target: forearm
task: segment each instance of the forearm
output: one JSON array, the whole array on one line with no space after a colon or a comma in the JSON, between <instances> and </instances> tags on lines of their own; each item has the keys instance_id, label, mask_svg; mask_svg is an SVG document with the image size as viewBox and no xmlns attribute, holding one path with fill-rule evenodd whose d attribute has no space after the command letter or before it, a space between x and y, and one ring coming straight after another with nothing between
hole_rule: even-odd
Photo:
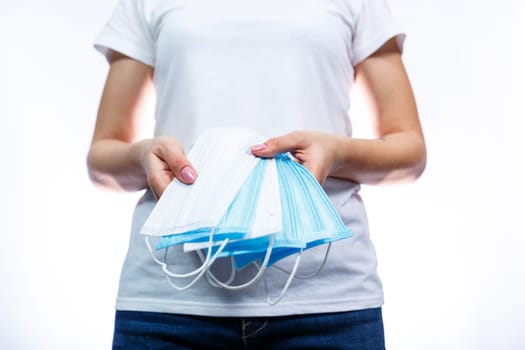
<instances>
[{"instance_id":1,"label":"forearm","mask_svg":"<svg viewBox=\"0 0 525 350\"><path fill-rule=\"evenodd\" d=\"M337 138L337 161L329 176L351 180L363 184L371 184L403 182L412 181L419 177L425 168L426 160L426 152L424 140L421 135L415 132L400 132L386 135L379 139L369 140L344 137Z\"/></svg>"},{"instance_id":2,"label":"forearm","mask_svg":"<svg viewBox=\"0 0 525 350\"><path fill-rule=\"evenodd\" d=\"M115 190L126 191L134 191L146 188L148 183L146 175L142 165L142 159L147 140L140 141L135 143L128 143L115 139L102 139L93 142L89 151L87 159L88 172L91 180L99 186Z\"/></svg>"}]
</instances>

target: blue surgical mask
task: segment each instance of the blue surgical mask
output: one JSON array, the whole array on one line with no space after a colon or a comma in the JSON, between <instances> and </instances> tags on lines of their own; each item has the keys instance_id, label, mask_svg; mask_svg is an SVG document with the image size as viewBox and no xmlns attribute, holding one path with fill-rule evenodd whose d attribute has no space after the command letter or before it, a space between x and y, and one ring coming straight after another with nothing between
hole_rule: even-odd
<instances>
[{"instance_id":1,"label":"blue surgical mask","mask_svg":"<svg viewBox=\"0 0 525 350\"><path fill-rule=\"evenodd\" d=\"M273 265L280 260L295 254L296 260L285 286L277 298L271 299L268 295L268 302L275 305L284 295L292 280L296 275L302 252L306 250L322 244L329 244L338 240L351 237L352 233L344 224L325 192L312 174L303 166L295 161L287 154L282 154L275 157L277 168L282 214L282 231L275 235L271 244L271 255L267 249L270 245L270 237L265 237L254 240L240 240L229 243L218 256L234 256L235 268L240 269L254 262L262 269ZM314 277L311 273L309 277Z\"/></svg>"}]
</instances>

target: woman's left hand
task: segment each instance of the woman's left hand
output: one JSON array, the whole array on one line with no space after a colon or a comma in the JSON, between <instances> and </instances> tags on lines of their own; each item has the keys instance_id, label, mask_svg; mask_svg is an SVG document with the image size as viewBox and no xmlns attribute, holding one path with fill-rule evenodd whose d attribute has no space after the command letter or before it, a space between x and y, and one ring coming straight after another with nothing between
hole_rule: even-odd
<instances>
[{"instance_id":1,"label":"woman's left hand","mask_svg":"<svg viewBox=\"0 0 525 350\"><path fill-rule=\"evenodd\" d=\"M324 182L327 176L331 176L356 182L362 184L375 184L413 181L421 175L426 165L426 148L413 93L402 61L397 39L393 37L373 54L355 66L357 88L361 88L365 97L370 103L370 114L375 132L374 139L360 139L337 134L308 131L297 131L268 140L263 144L252 147L252 154L262 157L272 157L279 153L289 152L315 176L320 183Z\"/></svg>"},{"instance_id":2,"label":"woman's left hand","mask_svg":"<svg viewBox=\"0 0 525 350\"><path fill-rule=\"evenodd\" d=\"M342 136L327 133L312 131L295 131L288 134L270 139L262 144L252 146L251 150L254 155L260 157L273 157L277 154L286 152L290 152L297 160L301 164L305 166L321 184L325 181L328 175L337 168L339 160L339 154L338 150L340 146L339 140Z\"/></svg>"}]
</instances>

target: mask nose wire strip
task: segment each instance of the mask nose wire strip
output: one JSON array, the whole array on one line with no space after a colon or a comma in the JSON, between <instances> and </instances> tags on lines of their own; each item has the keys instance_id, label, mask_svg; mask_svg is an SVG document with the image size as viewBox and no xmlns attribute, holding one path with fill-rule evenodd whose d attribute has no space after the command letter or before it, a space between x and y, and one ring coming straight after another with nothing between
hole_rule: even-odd
<instances>
[{"instance_id":1,"label":"mask nose wire strip","mask_svg":"<svg viewBox=\"0 0 525 350\"><path fill-rule=\"evenodd\" d=\"M272 305L276 305L284 296L290 285L297 271L303 250L302 248L297 255L295 262L289 277L284 286L279 296L278 297L272 300L269 294L268 287L265 279L263 278L264 285L265 289L266 297L268 304ZM258 263L254 263L257 267L258 267Z\"/></svg>"},{"instance_id":2,"label":"mask nose wire strip","mask_svg":"<svg viewBox=\"0 0 525 350\"><path fill-rule=\"evenodd\" d=\"M319 273L324 267L327 261L328 256L331 248L332 242L331 242L327 244L326 252L325 250L324 258L321 264L318 269L309 274L305 275L296 274L294 278L301 279L309 279L313 277ZM273 267L285 273L290 274L292 273L288 270L276 264Z\"/></svg>"},{"instance_id":3,"label":"mask nose wire strip","mask_svg":"<svg viewBox=\"0 0 525 350\"><path fill-rule=\"evenodd\" d=\"M243 284L239 285L232 286L226 283L220 281L214 276L212 272L208 270L207 274L213 281L213 282L219 286L229 290L238 290L246 288L252 285L260 279L265 271L269 261L273 247L274 243L274 236L272 235L266 252L265 257L256 275L249 281Z\"/></svg>"}]
</instances>

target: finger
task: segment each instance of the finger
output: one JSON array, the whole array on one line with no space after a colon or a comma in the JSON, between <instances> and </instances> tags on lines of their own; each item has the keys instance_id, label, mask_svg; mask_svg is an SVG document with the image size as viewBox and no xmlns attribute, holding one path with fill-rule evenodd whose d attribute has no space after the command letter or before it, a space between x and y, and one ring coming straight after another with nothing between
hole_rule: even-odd
<instances>
[{"instance_id":1,"label":"finger","mask_svg":"<svg viewBox=\"0 0 525 350\"><path fill-rule=\"evenodd\" d=\"M147 177L147 181L150 188L153 192L157 200L162 194L166 188L173 179L174 175L171 170L166 163L155 154L152 153L147 156L145 163L146 165L145 169Z\"/></svg>"},{"instance_id":2,"label":"finger","mask_svg":"<svg viewBox=\"0 0 525 350\"><path fill-rule=\"evenodd\" d=\"M262 157L273 157L277 154L287 152L292 152L302 147L301 139L299 133L293 132L288 134L281 136L269 139L265 143L252 146L251 148L252 154Z\"/></svg>"},{"instance_id":3,"label":"finger","mask_svg":"<svg viewBox=\"0 0 525 350\"><path fill-rule=\"evenodd\" d=\"M196 171L185 155L182 146L175 142L164 143L160 148L158 148L157 156L164 162L175 178L176 178L183 183L187 184L191 184L195 182L198 176Z\"/></svg>"}]
</instances>

